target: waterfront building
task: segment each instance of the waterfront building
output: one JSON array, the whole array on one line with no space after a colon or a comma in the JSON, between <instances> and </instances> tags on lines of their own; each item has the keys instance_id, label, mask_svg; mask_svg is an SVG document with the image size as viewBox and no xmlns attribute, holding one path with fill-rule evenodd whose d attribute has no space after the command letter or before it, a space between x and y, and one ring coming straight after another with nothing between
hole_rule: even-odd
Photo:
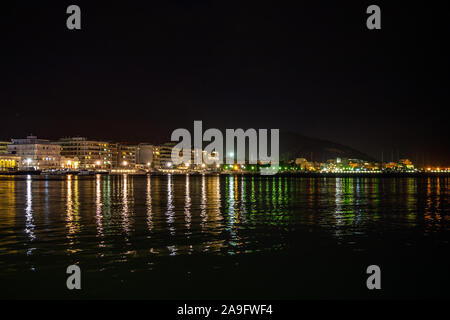
<instances>
[{"instance_id":1,"label":"waterfront building","mask_svg":"<svg viewBox=\"0 0 450 320\"><path fill-rule=\"evenodd\" d=\"M408 159L400 159L398 163L397 167L402 170L414 170L414 166L412 162Z\"/></svg>"},{"instance_id":2,"label":"waterfront building","mask_svg":"<svg viewBox=\"0 0 450 320\"><path fill-rule=\"evenodd\" d=\"M295 160L295 164L301 167L302 167L303 164L303 167L306 162L307 164L307 159L303 158L296 158Z\"/></svg>"},{"instance_id":3,"label":"waterfront building","mask_svg":"<svg viewBox=\"0 0 450 320\"><path fill-rule=\"evenodd\" d=\"M154 168L159 168L160 166L160 146L153 146L153 160L151 164L151 167Z\"/></svg>"},{"instance_id":4,"label":"waterfront building","mask_svg":"<svg viewBox=\"0 0 450 320\"><path fill-rule=\"evenodd\" d=\"M364 166L364 161L359 159L349 159L348 162L348 167L352 169L356 169L361 168Z\"/></svg>"},{"instance_id":5,"label":"waterfront building","mask_svg":"<svg viewBox=\"0 0 450 320\"><path fill-rule=\"evenodd\" d=\"M141 143L137 145L136 154L136 164L142 167L149 168L151 167L153 160L154 155L153 154L154 150L154 146L151 144L145 143Z\"/></svg>"},{"instance_id":6,"label":"waterfront building","mask_svg":"<svg viewBox=\"0 0 450 320\"><path fill-rule=\"evenodd\" d=\"M84 137L67 137L59 140L54 144L60 145L62 149L61 151L61 155L68 158L78 158L79 162L79 168L82 169L99 170L104 169L108 169L112 167L112 160L113 156L110 147L110 143L106 141L90 140Z\"/></svg>"},{"instance_id":7,"label":"waterfront building","mask_svg":"<svg viewBox=\"0 0 450 320\"><path fill-rule=\"evenodd\" d=\"M296 158L295 160L295 164L302 170L313 171L314 169L314 163L307 161L307 159L305 158Z\"/></svg>"},{"instance_id":8,"label":"waterfront building","mask_svg":"<svg viewBox=\"0 0 450 320\"><path fill-rule=\"evenodd\" d=\"M172 161L171 154L172 156L172 151L173 147L177 144L174 142L169 142L164 144L159 147L159 164L158 168L167 170L168 169L172 169L173 164Z\"/></svg>"},{"instance_id":9,"label":"waterfront building","mask_svg":"<svg viewBox=\"0 0 450 320\"><path fill-rule=\"evenodd\" d=\"M349 164L349 159L347 158L337 158L336 161L337 164L340 169L343 169L348 168Z\"/></svg>"},{"instance_id":10,"label":"waterfront building","mask_svg":"<svg viewBox=\"0 0 450 320\"><path fill-rule=\"evenodd\" d=\"M389 169L391 170L396 168L397 164L398 163L392 162L387 162L384 166L385 169Z\"/></svg>"},{"instance_id":11,"label":"waterfront building","mask_svg":"<svg viewBox=\"0 0 450 320\"><path fill-rule=\"evenodd\" d=\"M219 162L221 158L219 152L213 151L210 153L205 150L199 149L192 149L190 159L188 163L184 163L178 166L179 169L187 169L203 171L215 171L219 170L220 166ZM201 163L196 163L196 158L198 154L201 154ZM183 151L180 150L180 157L184 156L183 155Z\"/></svg>"},{"instance_id":12,"label":"waterfront building","mask_svg":"<svg viewBox=\"0 0 450 320\"><path fill-rule=\"evenodd\" d=\"M366 163L365 166L366 169L372 171L376 171L381 170L381 164L376 162L369 162L371 163Z\"/></svg>"},{"instance_id":13,"label":"waterfront building","mask_svg":"<svg viewBox=\"0 0 450 320\"><path fill-rule=\"evenodd\" d=\"M29 136L25 139L12 139L12 144L8 144L7 147L8 152L21 158L20 167L26 170L44 170L59 169L61 156L61 146L52 144L49 140L39 139L35 136Z\"/></svg>"},{"instance_id":14,"label":"waterfront building","mask_svg":"<svg viewBox=\"0 0 450 320\"><path fill-rule=\"evenodd\" d=\"M410 160L406 159L401 159L397 162L390 162L383 164L383 168L387 170L406 171L410 171L415 169L414 165L413 164Z\"/></svg>"},{"instance_id":15,"label":"waterfront building","mask_svg":"<svg viewBox=\"0 0 450 320\"><path fill-rule=\"evenodd\" d=\"M218 151L213 151L210 153L205 150L199 149L191 149L188 161L175 165L172 160L172 153L175 147L175 142L171 142L161 145L157 150L157 155L153 160L158 163L154 167L164 171L169 170L173 170L184 171L188 170L203 171L218 171L221 167L219 163L220 159L220 155ZM196 163L196 159L197 155L201 155L201 163ZM180 158L183 158L183 150L179 149L178 151Z\"/></svg>"},{"instance_id":16,"label":"waterfront building","mask_svg":"<svg viewBox=\"0 0 450 320\"><path fill-rule=\"evenodd\" d=\"M133 170L136 166L136 161L137 145L128 144L124 143L115 143L110 145L112 156L112 167L115 168L127 169L132 168Z\"/></svg>"},{"instance_id":17,"label":"waterfront building","mask_svg":"<svg viewBox=\"0 0 450 320\"><path fill-rule=\"evenodd\" d=\"M219 160L220 162L220 153L217 151L213 151L210 153L209 153L205 150L203 150L203 160L202 167L205 168L205 167L209 169L215 169L220 167ZM206 159L207 161L204 160Z\"/></svg>"},{"instance_id":18,"label":"waterfront building","mask_svg":"<svg viewBox=\"0 0 450 320\"><path fill-rule=\"evenodd\" d=\"M61 157L61 169L71 170L75 170L79 169L79 160L77 157L73 158Z\"/></svg>"},{"instance_id":19,"label":"waterfront building","mask_svg":"<svg viewBox=\"0 0 450 320\"><path fill-rule=\"evenodd\" d=\"M20 156L11 155L7 154L0 154L0 172L4 172L17 170L20 169L21 160Z\"/></svg>"},{"instance_id":20,"label":"waterfront building","mask_svg":"<svg viewBox=\"0 0 450 320\"><path fill-rule=\"evenodd\" d=\"M8 145L12 143L11 141L0 141L0 155L2 154L6 154L8 153L7 146Z\"/></svg>"}]
</instances>

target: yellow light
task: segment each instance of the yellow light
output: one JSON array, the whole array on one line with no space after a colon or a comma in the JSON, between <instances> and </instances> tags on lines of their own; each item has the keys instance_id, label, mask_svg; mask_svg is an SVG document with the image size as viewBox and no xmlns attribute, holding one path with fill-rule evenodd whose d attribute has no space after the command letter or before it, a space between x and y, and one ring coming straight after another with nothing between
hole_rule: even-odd
<instances>
[{"instance_id":1,"label":"yellow light","mask_svg":"<svg viewBox=\"0 0 450 320\"><path fill-rule=\"evenodd\" d=\"M125 167L126 165L127 167L128 163L127 161L123 161L122 163Z\"/></svg>"}]
</instances>

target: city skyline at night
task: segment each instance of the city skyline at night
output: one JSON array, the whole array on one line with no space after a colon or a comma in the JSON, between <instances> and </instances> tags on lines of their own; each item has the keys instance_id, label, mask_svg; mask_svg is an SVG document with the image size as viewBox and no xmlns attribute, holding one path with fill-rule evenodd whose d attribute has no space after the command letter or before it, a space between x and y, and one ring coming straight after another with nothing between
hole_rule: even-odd
<instances>
[{"instance_id":1,"label":"city skyline at night","mask_svg":"<svg viewBox=\"0 0 450 320\"><path fill-rule=\"evenodd\" d=\"M446 128L446 117L441 116L446 109L448 100L445 78L448 62L440 41L431 40L444 35L444 19L437 18L445 11L415 6L398 6L383 4L383 28L379 30L366 30L366 4L301 4L289 9L262 2L256 6L242 4L238 12L225 4L198 2L194 4L104 4L100 1L95 3L81 2L83 25L81 30L68 30L65 25L67 6L62 3L43 10L38 3L13 5L5 23L14 26L5 36L6 46L2 53L5 77L10 80L3 88L6 106L2 111L1 138L25 137L31 133L54 140L64 136L86 136L112 140L164 142L171 140L169 135L174 129L188 127L195 119L202 119L206 126L216 128L272 128L347 145L375 158L388 157L398 152L437 165L448 165L450 145ZM27 22L39 27L29 28ZM408 21L422 21L415 25Z\"/></svg>"},{"instance_id":2,"label":"city skyline at night","mask_svg":"<svg viewBox=\"0 0 450 320\"><path fill-rule=\"evenodd\" d=\"M11 141L0 141L0 171L4 174L12 173L19 174L27 174L32 170L36 170L45 174L73 174L85 169L93 173L97 172L146 174L151 172L156 173L177 173L181 174L194 173L219 173L232 174L236 173L247 174L258 173L270 168L271 174L282 173L319 173L323 174L332 173L340 174L351 173L437 173L448 173L450 168L443 166L432 166L428 164L413 162L407 157L387 159L377 160L369 158L361 153L356 153L359 157L336 149L327 155L334 155L324 158L324 153L320 159L311 152L304 150L294 152L284 151L271 160L264 161L260 158L252 159L249 148L253 143L249 137L236 138L231 146L227 144L227 148L212 149L201 145L197 147L189 142L186 150L174 141L158 144L143 142L137 143L90 139L85 137L66 137L53 141L32 136L28 136L24 139L11 139ZM240 147L236 146L236 142L244 144L241 151L236 152ZM254 154L259 149L255 146Z\"/></svg>"},{"instance_id":3,"label":"city skyline at night","mask_svg":"<svg viewBox=\"0 0 450 320\"><path fill-rule=\"evenodd\" d=\"M99 305L99 313L109 309L131 317L137 309L119 306L119 300L140 299L145 315L170 319L233 318L285 319L308 314L303 306L310 306L318 316L324 309L336 314L364 316L352 308L365 299L365 309L378 312L383 300L402 301L398 309L416 311L418 306L434 311L435 300L450 299L450 140L447 110L450 104L448 3L372 0L349 1L177 1L48 1L7 1L0 11L2 83L0 93L0 300L29 300L39 300L37 310L50 313L43 300L113 300L111 307Z\"/></svg>"}]
</instances>

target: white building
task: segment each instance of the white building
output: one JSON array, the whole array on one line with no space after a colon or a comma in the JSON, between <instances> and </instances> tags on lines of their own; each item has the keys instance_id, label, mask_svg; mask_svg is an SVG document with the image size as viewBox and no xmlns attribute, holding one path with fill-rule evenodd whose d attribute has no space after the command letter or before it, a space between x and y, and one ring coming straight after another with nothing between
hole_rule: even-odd
<instances>
[{"instance_id":1,"label":"white building","mask_svg":"<svg viewBox=\"0 0 450 320\"><path fill-rule=\"evenodd\" d=\"M51 144L49 140L39 139L35 136L29 136L25 139L12 139L12 144L7 145L7 151L11 154L21 157L21 163L20 167L25 170L43 170L58 169L60 168L61 152L61 147L58 145Z\"/></svg>"}]
</instances>

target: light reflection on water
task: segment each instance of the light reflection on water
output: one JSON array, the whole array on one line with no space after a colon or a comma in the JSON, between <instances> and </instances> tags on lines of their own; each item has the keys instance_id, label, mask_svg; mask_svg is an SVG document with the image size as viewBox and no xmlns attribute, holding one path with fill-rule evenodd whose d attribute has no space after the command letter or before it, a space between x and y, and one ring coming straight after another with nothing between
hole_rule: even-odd
<instances>
[{"instance_id":1,"label":"light reflection on water","mask_svg":"<svg viewBox=\"0 0 450 320\"><path fill-rule=\"evenodd\" d=\"M0 267L19 268L20 261L34 268L35 260L26 260L38 255L57 256L75 256L79 259L100 260L105 267L151 256L189 255L202 253L230 255L269 250L289 250L289 241L295 241L297 235L304 233L321 233L335 239L340 243L358 243L372 235L388 232L420 237L449 231L448 178L312 178L281 176L136 176L128 175L116 176L98 175L94 177L67 176L45 179L41 177L0 177L0 259ZM12 256L30 256L17 261Z\"/></svg>"}]
</instances>

